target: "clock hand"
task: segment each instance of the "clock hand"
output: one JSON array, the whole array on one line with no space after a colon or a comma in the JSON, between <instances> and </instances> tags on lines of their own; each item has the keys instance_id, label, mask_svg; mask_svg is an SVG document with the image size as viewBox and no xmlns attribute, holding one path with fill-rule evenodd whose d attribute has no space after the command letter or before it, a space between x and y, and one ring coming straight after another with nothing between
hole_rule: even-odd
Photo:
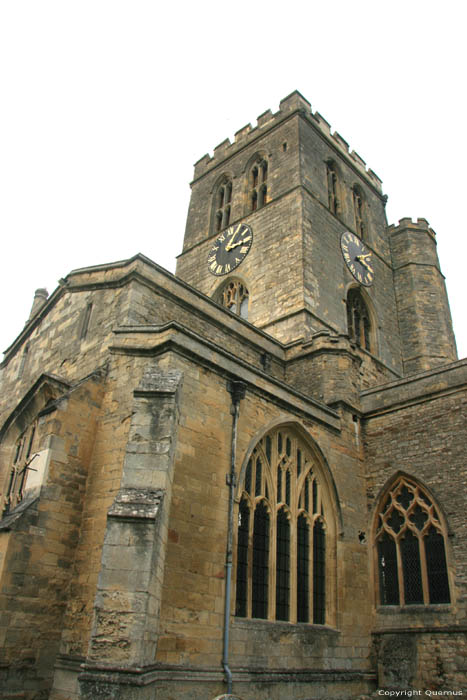
<instances>
[{"instance_id":1,"label":"clock hand","mask_svg":"<svg viewBox=\"0 0 467 700\"><path fill-rule=\"evenodd\" d=\"M227 245L225 249L226 251L230 251L232 249L245 243L245 240L241 240L241 241L231 244Z\"/></svg>"},{"instance_id":2,"label":"clock hand","mask_svg":"<svg viewBox=\"0 0 467 700\"><path fill-rule=\"evenodd\" d=\"M368 256L366 255L360 255L355 257L355 259L360 262L360 264L367 268L367 270L372 271L372 269L365 259Z\"/></svg>"},{"instance_id":3,"label":"clock hand","mask_svg":"<svg viewBox=\"0 0 467 700\"><path fill-rule=\"evenodd\" d=\"M231 236L229 242L226 244L225 249L227 251L231 250L234 247L239 244L233 244L233 241L238 233L241 227L240 223L238 226Z\"/></svg>"}]
</instances>

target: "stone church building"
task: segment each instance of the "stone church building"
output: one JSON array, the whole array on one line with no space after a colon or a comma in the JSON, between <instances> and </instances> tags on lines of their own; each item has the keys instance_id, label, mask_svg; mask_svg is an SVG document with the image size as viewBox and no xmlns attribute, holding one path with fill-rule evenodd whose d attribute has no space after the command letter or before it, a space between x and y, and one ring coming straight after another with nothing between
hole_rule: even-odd
<instances>
[{"instance_id":1,"label":"stone church building","mask_svg":"<svg viewBox=\"0 0 467 700\"><path fill-rule=\"evenodd\" d=\"M348 699L392 689L466 690L467 526L465 517L467 361L457 359L446 289L436 253L436 235L424 218L388 226L380 179L297 91L283 99L276 114L269 110L196 163L183 247L174 276L140 253L131 259L71 271L50 296L38 289L29 320L1 363L0 439L0 697L33 700L211 700L224 694L244 700Z\"/></svg>"}]
</instances>

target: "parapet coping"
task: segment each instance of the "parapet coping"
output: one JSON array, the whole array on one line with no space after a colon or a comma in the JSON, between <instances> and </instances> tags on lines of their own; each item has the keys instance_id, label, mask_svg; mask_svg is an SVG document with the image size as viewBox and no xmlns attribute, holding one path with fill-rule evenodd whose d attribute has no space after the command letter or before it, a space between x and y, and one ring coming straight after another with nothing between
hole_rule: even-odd
<instances>
[{"instance_id":1,"label":"parapet coping","mask_svg":"<svg viewBox=\"0 0 467 700\"><path fill-rule=\"evenodd\" d=\"M131 258L104 264L74 269L66 277L59 280L59 284L47 300L27 322L21 332L4 352L4 358L0 363L0 369L6 366L10 360L61 297L67 292L75 292L87 289L95 289L117 287L126 284L130 275L135 276L142 280L147 279L149 284L155 281L137 270L139 262L159 274L168 281L192 295L223 315L231 333L241 334L243 340L248 343L258 345L260 340L264 343L263 350L283 361L286 346L264 331L241 318L232 314L214 300L139 252ZM76 285L72 284L72 278L83 275L121 269L129 268L120 278L103 277L96 280L84 280ZM183 297L175 294L173 290L164 289L165 293L177 299L179 303L184 303ZM199 312L206 316L206 314L197 307ZM235 326L239 328L237 332Z\"/></svg>"},{"instance_id":2,"label":"parapet coping","mask_svg":"<svg viewBox=\"0 0 467 700\"><path fill-rule=\"evenodd\" d=\"M410 404L428 400L457 391L467 386L467 357L459 360L412 375L364 390L361 395L363 413L368 416L389 411L397 410ZM447 378L450 374L449 380L441 382L443 374ZM373 400L373 405L365 406L365 398L368 404ZM404 388L409 389L404 393L398 393ZM433 380L433 387L426 386Z\"/></svg>"},{"instance_id":3,"label":"parapet coping","mask_svg":"<svg viewBox=\"0 0 467 700\"><path fill-rule=\"evenodd\" d=\"M235 133L233 143L227 138L214 148L213 155L206 154L195 163L194 181L202 176L225 159L235 154L241 149L295 113L299 113L307 119L354 167L378 192L382 193L382 181L372 169L366 167L366 163L363 159L355 150L351 151L349 145L337 131L332 131L330 124L319 112L313 112L310 102L296 90L280 101L279 109L275 114L269 109L257 117L257 123L253 128L250 122L244 126Z\"/></svg>"}]
</instances>

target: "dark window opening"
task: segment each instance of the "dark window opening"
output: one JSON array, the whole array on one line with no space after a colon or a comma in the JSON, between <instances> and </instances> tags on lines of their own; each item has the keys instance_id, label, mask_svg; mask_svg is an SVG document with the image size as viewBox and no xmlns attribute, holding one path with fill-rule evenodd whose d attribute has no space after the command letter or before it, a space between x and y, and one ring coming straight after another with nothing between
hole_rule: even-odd
<instances>
[{"instance_id":1,"label":"dark window opening","mask_svg":"<svg viewBox=\"0 0 467 700\"><path fill-rule=\"evenodd\" d=\"M247 613L247 592L248 580L247 576L248 568L248 551L249 529L249 509L246 502L242 500L239 511L238 541L237 546L237 566L236 589L237 593L236 598L236 615L242 617L246 617Z\"/></svg>"},{"instance_id":2,"label":"dark window opening","mask_svg":"<svg viewBox=\"0 0 467 700\"><path fill-rule=\"evenodd\" d=\"M288 518L283 508L279 513L277 519L277 543L276 556L277 560L276 573L276 620L289 620L290 579L290 527Z\"/></svg>"},{"instance_id":3,"label":"dark window opening","mask_svg":"<svg viewBox=\"0 0 467 700\"><path fill-rule=\"evenodd\" d=\"M313 621L317 624L325 624L325 535L323 526L320 520L316 520L313 529Z\"/></svg>"},{"instance_id":4,"label":"dark window opening","mask_svg":"<svg viewBox=\"0 0 467 700\"><path fill-rule=\"evenodd\" d=\"M256 507L254 515L253 546L252 583L252 617L257 618L266 619L268 615L268 584L269 562L269 516L265 505L261 501Z\"/></svg>"},{"instance_id":5,"label":"dark window opening","mask_svg":"<svg viewBox=\"0 0 467 700\"><path fill-rule=\"evenodd\" d=\"M275 429L258 443L247 464L239 508L237 546L237 616L326 624L326 548L325 525L319 481L311 470L311 458L305 447L294 434L286 429Z\"/></svg>"},{"instance_id":6,"label":"dark window opening","mask_svg":"<svg viewBox=\"0 0 467 700\"><path fill-rule=\"evenodd\" d=\"M450 603L449 585L445 547L445 536L442 531L439 516L431 501L417 484L401 477L392 489L379 514L379 529L376 534L380 599L380 605L408 605L444 603Z\"/></svg>"},{"instance_id":7,"label":"dark window opening","mask_svg":"<svg viewBox=\"0 0 467 700\"><path fill-rule=\"evenodd\" d=\"M309 622L309 548L310 532L308 523L306 518L303 514L298 517L297 532L297 622Z\"/></svg>"}]
</instances>

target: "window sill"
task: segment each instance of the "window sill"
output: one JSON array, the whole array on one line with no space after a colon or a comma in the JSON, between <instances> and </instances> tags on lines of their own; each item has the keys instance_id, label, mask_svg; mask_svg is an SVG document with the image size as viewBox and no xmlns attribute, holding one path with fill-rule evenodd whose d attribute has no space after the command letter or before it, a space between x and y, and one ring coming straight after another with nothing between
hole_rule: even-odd
<instances>
[{"instance_id":1,"label":"window sill","mask_svg":"<svg viewBox=\"0 0 467 700\"><path fill-rule=\"evenodd\" d=\"M294 623L286 621L280 621L255 618L248 618L234 617L232 625L239 628L244 627L249 629L264 630L280 630L291 633L297 632L298 633L305 631L328 634L339 634L339 630L331 626L327 625L300 622Z\"/></svg>"},{"instance_id":2,"label":"window sill","mask_svg":"<svg viewBox=\"0 0 467 700\"><path fill-rule=\"evenodd\" d=\"M403 615L412 614L431 614L448 613L452 612L452 607L451 603L447 603L443 604L437 604L429 605L419 604L402 606L398 605L391 605L377 606L376 610L377 614L388 615L393 616L399 614Z\"/></svg>"}]
</instances>

